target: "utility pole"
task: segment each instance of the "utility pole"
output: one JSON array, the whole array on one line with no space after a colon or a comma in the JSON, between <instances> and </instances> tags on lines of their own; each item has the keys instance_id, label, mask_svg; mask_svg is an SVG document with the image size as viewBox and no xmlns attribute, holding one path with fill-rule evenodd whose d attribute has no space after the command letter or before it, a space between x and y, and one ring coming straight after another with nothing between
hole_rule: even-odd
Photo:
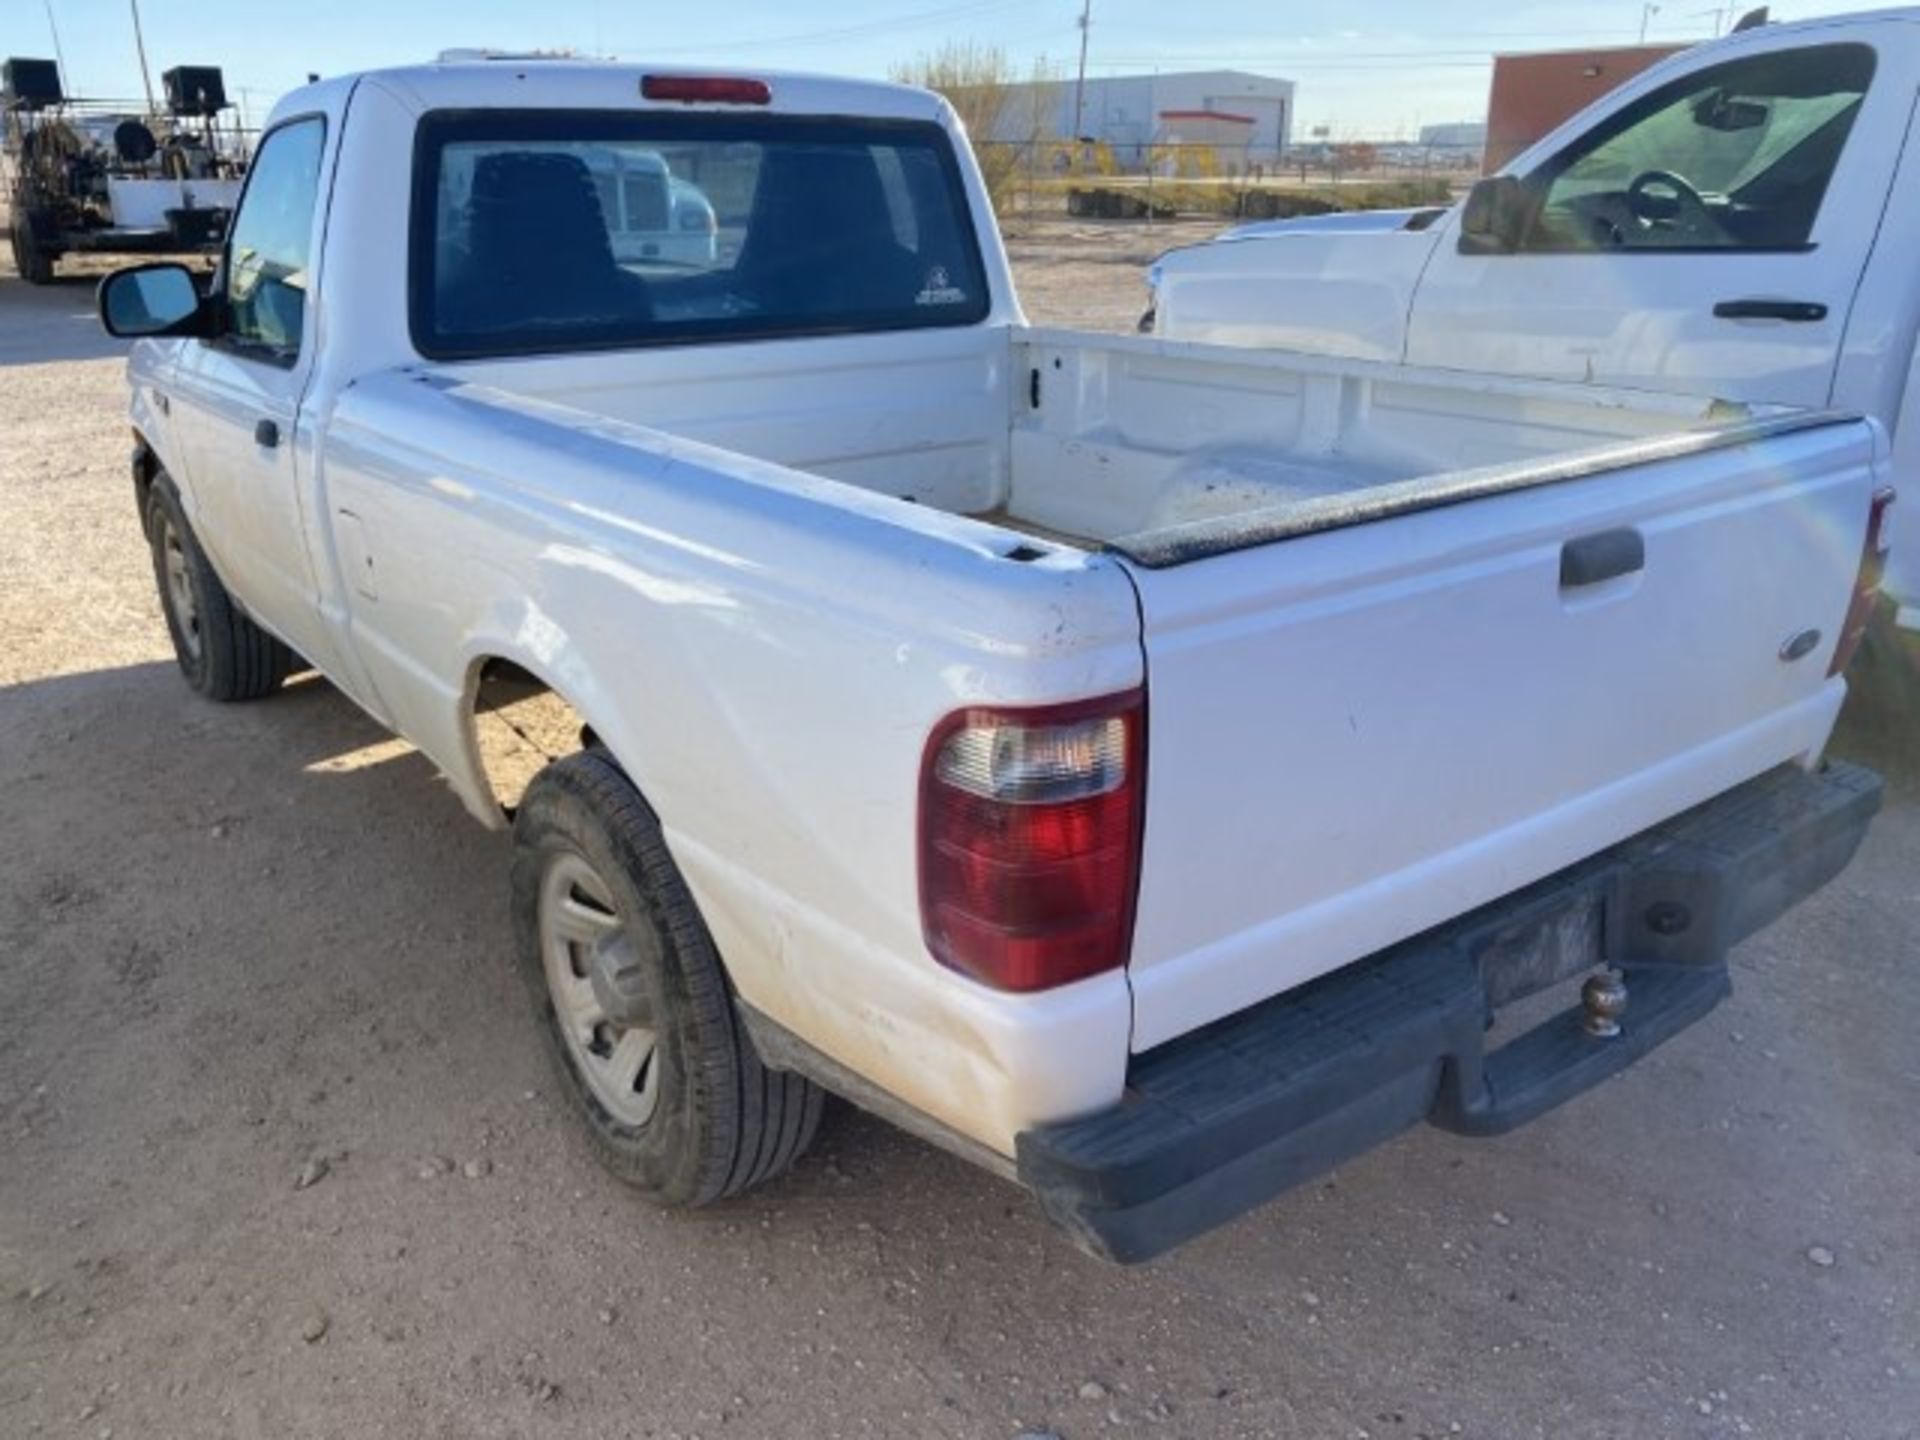
<instances>
[{"instance_id":1,"label":"utility pole","mask_svg":"<svg viewBox=\"0 0 1920 1440\"><path fill-rule=\"evenodd\" d=\"M1642 5L1642 14L1640 24L1639 43L1645 45L1649 24L1653 15L1658 14L1661 8L1660 4L1654 3L1647 3Z\"/></svg>"},{"instance_id":2,"label":"utility pole","mask_svg":"<svg viewBox=\"0 0 1920 1440\"><path fill-rule=\"evenodd\" d=\"M1071 138L1076 146L1083 137L1084 93L1092 0L1083 0L1082 10L1078 22L1080 34L1078 68L1075 93L1073 134Z\"/></svg>"},{"instance_id":3,"label":"utility pole","mask_svg":"<svg viewBox=\"0 0 1920 1440\"><path fill-rule=\"evenodd\" d=\"M129 0L133 23L136 45L149 113L156 111L138 7L138 0Z\"/></svg>"}]
</instances>

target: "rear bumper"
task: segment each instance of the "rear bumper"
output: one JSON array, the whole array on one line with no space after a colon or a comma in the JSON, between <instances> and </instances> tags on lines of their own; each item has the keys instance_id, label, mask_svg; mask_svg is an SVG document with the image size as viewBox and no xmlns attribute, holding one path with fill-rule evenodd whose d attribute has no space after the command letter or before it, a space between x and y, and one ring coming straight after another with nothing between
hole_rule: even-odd
<instances>
[{"instance_id":1,"label":"rear bumper","mask_svg":"<svg viewBox=\"0 0 1920 1440\"><path fill-rule=\"evenodd\" d=\"M1593 1086L1702 1017L1730 992L1726 952L1836 875L1848 863L1881 801L1881 781L1862 767L1834 762L1815 774L1785 766L1527 888L1365 960L1136 1057L1122 1102L1092 1116L1024 1131L1016 1142L1018 1173L1052 1218L1094 1253L1123 1262L1143 1261L1234 1217L1424 1119L1463 1134L1503 1133ZM1496 1008L1604 963L1622 971L1630 996L1620 1035L1606 1040L1588 1035L1577 1003L1492 1051L1486 1033Z\"/></svg>"}]
</instances>

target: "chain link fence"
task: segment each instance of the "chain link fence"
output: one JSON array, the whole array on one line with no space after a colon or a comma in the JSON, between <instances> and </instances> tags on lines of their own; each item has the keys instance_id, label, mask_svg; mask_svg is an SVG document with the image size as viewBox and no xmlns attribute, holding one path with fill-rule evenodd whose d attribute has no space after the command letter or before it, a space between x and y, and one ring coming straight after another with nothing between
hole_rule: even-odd
<instances>
[{"instance_id":1,"label":"chain link fence","mask_svg":"<svg viewBox=\"0 0 1920 1440\"><path fill-rule=\"evenodd\" d=\"M1178 218L1269 219L1355 210L1449 204L1479 176L1478 158L1458 151L1405 145L1345 144L1300 147L1255 158L1243 150L1200 144L1148 144L1120 147L1098 143L977 141L976 154L1002 223L1064 218L1147 223Z\"/></svg>"}]
</instances>

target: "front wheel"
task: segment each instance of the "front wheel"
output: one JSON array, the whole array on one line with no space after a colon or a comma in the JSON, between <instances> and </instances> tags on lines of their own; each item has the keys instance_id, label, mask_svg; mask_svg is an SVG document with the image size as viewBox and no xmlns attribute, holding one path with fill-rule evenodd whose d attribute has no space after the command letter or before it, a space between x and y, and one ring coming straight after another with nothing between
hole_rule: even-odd
<instances>
[{"instance_id":1,"label":"front wheel","mask_svg":"<svg viewBox=\"0 0 1920 1440\"><path fill-rule=\"evenodd\" d=\"M162 473L153 480L148 499L147 527L158 591L179 667L193 690L218 702L262 698L278 689L293 667L294 657L284 644L252 622L237 606L213 569L187 521L171 479Z\"/></svg>"},{"instance_id":2,"label":"front wheel","mask_svg":"<svg viewBox=\"0 0 1920 1440\"><path fill-rule=\"evenodd\" d=\"M553 762L532 781L516 814L513 833L512 900L518 959L561 1082L607 1168L662 1206L698 1206L736 1193L784 1171L806 1149L820 1121L823 1093L805 1078L764 1067L741 1026L716 949L645 801L609 757L592 751Z\"/></svg>"}]
</instances>

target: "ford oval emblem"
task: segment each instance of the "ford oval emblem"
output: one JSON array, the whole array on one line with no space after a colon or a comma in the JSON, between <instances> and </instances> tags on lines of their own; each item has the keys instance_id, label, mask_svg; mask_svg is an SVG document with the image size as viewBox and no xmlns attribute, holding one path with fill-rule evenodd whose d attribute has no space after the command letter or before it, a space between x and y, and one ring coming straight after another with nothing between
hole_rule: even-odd
<instances>
[{"instance_id":1,"label":"ford oval emblem","mask_svg":"<svg viewBox=\"0 0 1920 1440\"><path fill-rule=\"evenodd\" d=\"M1779 651L1780 660L1790 663L1799 660L1813 651L1821 641L1821 631L1816 628L1809 628L1796 633L1783 643Z\"/></svg>"}]
</instances>

